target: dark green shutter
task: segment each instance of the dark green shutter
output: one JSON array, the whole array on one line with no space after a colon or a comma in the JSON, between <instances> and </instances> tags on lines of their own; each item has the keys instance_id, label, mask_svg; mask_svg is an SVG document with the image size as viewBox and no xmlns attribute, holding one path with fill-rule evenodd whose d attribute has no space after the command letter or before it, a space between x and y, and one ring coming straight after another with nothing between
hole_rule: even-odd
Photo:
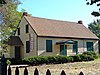
<instances>
[{"instance_id":1,"label":"dark green shutter","mask_svg":"<svg viewBox=\"0 0 100 75\"><path fill-rule=\"evenodd\" d=\"M28 41L26 41L26 53L29 53L30 51L30 42Z\"/></svg>"},{"instance_id":2,"label":"dark green shutter","mask_svg":"<svg viewBox=\"0 0 100 75\"><path fill-rule=\"evenodd\" d=\"M78 51L78 42L76 40L75 43L73 45L73 52L76 52L77 55Z\"/></svg>"},{"instance_id":3,"label":"dark green shutter","mask_svg":"<svg viewBox=\"0 0 100 75\"><path fill-rule=\"evenodd\" d=\"M93 51L93 42L87 42L87 51Z\"/></svg>"},{"instance_id":4,"label":"dark green shutter","mask_svg":"<svg viewBox=\"0 0 100 75\"><path fill-rule=\"evenodd\" d=\"M30 32L29 31L29 27L27 23L26 28L26 33Z\"/></svg>"},{"instance_id":5,"label":"dark green shutter","mask_svg":"<svg viewBox=\"0 0 100 75\"><path fill-rule=\"evenodd\" d=\"M52 52L52 40L46 40L46 52Z\"/></svg>"},{"instance_id":6,"label":"dark green shutter","mask_svg":"<svg viewBox=\"0 0 100 75\"><path fill-rule=\"evenodd\" d=\"M60 45L60 54L63 55L67 55L67 46L65 45Z\"/></svg>"}]
</instances>

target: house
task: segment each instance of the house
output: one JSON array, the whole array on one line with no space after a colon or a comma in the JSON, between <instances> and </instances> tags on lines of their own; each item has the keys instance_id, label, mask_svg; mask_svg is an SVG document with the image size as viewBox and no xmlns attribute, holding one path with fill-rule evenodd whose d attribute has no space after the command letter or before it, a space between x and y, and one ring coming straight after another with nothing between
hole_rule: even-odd
<instances>
[{"instance_id":1,"label":"house","mask_svg":"<svg viewBox=\"0 0 100 75\"><path fill-rule=\"evenodd\" d=\"M12 58L23 58L33 56L39 56L56 55L68 55L66 56L80 54L86 51L93 51L98 52L98 38L88 29L82 24L82 21L78 21L78 23L72 22L63 21L48 19L35 17L29 16L27 16L27 13L24 13L24 15L21 20L15 34L15 36L11 36L11 37L8 43L9 47L8 46L9 53L9 57Z\"/></svg>"}]
</instances>

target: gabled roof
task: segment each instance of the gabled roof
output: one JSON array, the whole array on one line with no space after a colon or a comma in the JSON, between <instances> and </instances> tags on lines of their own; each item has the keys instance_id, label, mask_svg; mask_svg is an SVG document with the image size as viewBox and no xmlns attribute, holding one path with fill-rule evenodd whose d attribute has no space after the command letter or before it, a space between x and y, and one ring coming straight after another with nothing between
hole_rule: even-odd
<instances>
[{"instance_id":1,"label":"gabled roof","mask_svg":"<svg viewBox=\"0 0 100 75\"><path fill-rule=\"evenodd\" d=\"M18 36L11 36L9 40L8 41L8 45L14 45L18 46L23 45L22 41L21 40Z\"/></svg>"},{"instance_id":2,"label":"gabled roof","mask_svg":"<svg viewBox=\"0 0 100 75\"><path fill-rule=\"evenodd\" d=\"M57 37L64 37L75 38L90 39L98 39L95 34L94 34L87 28L82 24L79 24L74 22L70 22L64 21L54 20L42 18L35 17L29 16L24 16L24 17L34 30L38 36L42 36L46 37L44 36Z\"/></svg>"}]
</instances>

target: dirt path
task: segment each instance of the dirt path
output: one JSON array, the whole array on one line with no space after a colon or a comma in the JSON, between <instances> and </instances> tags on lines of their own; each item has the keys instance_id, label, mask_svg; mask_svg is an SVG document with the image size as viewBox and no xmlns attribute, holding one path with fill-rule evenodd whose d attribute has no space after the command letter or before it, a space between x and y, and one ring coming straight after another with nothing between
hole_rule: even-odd
<instances>
[{"instance_id":1,"label":"dirt path","mask_svg":"<svg viewBox=\"0 0 100 75\"><path fill-rule=\"evenodd\" d=\"M60 75L60 74L63 69L65 71L67 75L78 75L80 71L84 72L85 75L100 75L100 58L94 61L86 62L80 62L70 63L60 64L52 65L54 64L49 65L35 66L33 66L27 67L29 72L29 75L33 75L33 73L36 67L37 69L38 67L39 73L41 75L46 75L46 71L48 68L51 72L51 75ZM20 68L20 75L23 75L24 68ZM10 66L12 67L12 72L13 70L12 75L16 75L14 73L15 68L13 68L15 66Z\"/></svg>"}]
</instances>

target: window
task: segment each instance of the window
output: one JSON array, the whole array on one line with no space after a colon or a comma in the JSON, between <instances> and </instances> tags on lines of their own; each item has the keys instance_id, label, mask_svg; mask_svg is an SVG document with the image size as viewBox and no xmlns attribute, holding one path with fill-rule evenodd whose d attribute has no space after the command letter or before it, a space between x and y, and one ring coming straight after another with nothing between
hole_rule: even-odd
<instances>
[{"instance_id":1,"label":"window","mask_svg":"<svg viewBox=\"0 0 100 75\"><path fill-rule=\"evenodd\" d=\"M30 42L28 41L26 41L26 53L29 53L30 51Z\"/></svg>"},{"instance_id":2,"label":"window","mask_svg":"<svg viewBox=\"0 0 100 75\"><path fill-rule=\"evenodd\" d=\"M93 42L87 42L87 51L93 51Z\"/></svg>"},{"instance_id":3,"label":"window","mask_svg":"<svg viewBox=\"0 0 100 75\"><path fill-rule=\"evenodd\" d=\"M18 28L18 35L20 35L20 28Z\"/></svg>"},{"instance_id":4,"label":"window","mask_svg":"<svg viewBox=\"0 0 100 75\"><path fill-rule=\"evenodd\" d=\"M46 40L46 52L52 52L52 40Z\"/></svg>"},{"instance_id":5,"label":"window","mask_svg":"<svg viewBox=\"0 0 100 75\"><path fill-rule=\"evenodd\" d=\"M26 33L30 32L29 31L29 27L27 23L26 28Z\"/></svg>"},{"instance_id":6,"label":"window","mask_svg":"<svg viewBox=\"0 0 100 75\"><path fill-rule=\"evenodd\" d=\"M76 52L77 55L78 51L78 42L76 40L73 46L73 52Z\"/></svg>"}]
</instances>

